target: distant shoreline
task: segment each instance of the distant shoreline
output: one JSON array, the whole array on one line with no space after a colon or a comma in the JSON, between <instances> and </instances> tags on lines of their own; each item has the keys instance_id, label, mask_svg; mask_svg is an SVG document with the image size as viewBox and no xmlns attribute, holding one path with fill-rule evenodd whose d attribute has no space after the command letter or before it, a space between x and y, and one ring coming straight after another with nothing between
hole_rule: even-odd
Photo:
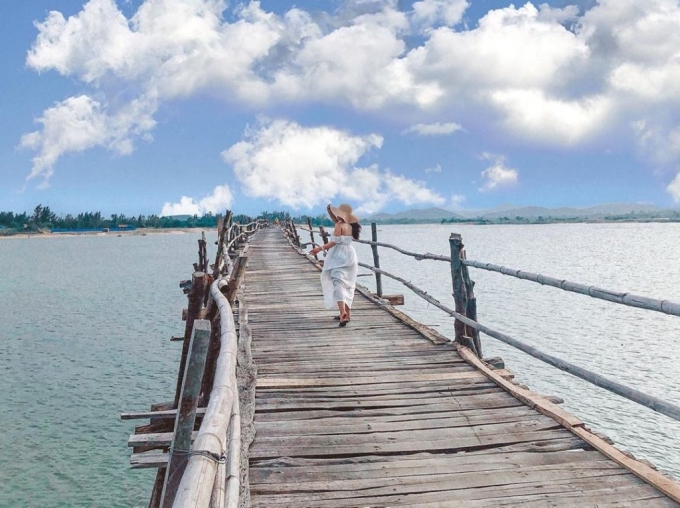
<instances>
[{"instance_id":1,"label":"distant shoreline","mask_svg":"<svg viewBox=\"0 0 680 508\"><path fill-rule=\"evenodd\" d=\"M557 218L540 220L534 219L529 219L519 220L515 219L501 220L478 220L474 219L464 220L411 220L407 219L367 221L364 223L369 223L374 222L378 225L409 225L432 224L460 224L483 225L531 225L554 224L604 224L633 223L680 223L680 219L659 218L619 219L561 219Z\"/></svg>"},{"instance_id":2,"label":"distant shoreline","mask_svg":"<svg viewBox=\"0 0 680 508\"><path fill-rule=\"evenodd\" d=\"M82 237L111 237L134 236L141 236L165 234L178 234L199 233L204 231L208 234L213 228L145 228L143 229L137 229L129 231L115 231L109 232L97 231L54 233L47 231L17 232L13 232L9 234L3 234L0 230L0 239L21 238L19 239L38 238Z\"/></svg>"}]
</instances>

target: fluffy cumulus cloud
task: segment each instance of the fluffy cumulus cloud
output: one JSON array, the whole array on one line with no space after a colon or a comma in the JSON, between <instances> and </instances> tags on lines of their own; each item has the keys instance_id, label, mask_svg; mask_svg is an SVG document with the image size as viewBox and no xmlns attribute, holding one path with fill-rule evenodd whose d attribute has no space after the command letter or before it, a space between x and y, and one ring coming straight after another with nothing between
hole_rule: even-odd
<instances>
[{"instance_id":1,"label":"fluffy cumulus cloud","mask_svg":"<svg viewBox=\"0 0 680 508\"><path fill-rule=\"evenodd\" d=\"M464 0L422 0L414 3L412 9L412 17L414 22L418 25L428 27L439 24L453 26L461 22L464 13L470 4Z\"/></svg>"},{"instance_id":2,"label":"fluffy cumulus cloud","mask_svg":"<svg viewBox=\"0 0 680 508\"><path fill-rule=\"evenodd\" d=\"M435 136L448 135L463 129L460 125L454 122L443 123L437 122L432 124L424 124L420 123L412 126L405 130L404 133L414 133L421 136Z\"/></svg>"},{"instance_id":3,"label":"fluffy cumulus cloud","mask_svg":"<svg viewBox=\"0 0 680 508\"><path fill-rule=\"evenodd\" d=\"M244 139L222 152L223 160L232 166L245 194L253 197L268 198L295 209L308 208L331 201L341 199L357 203L361 212L378 210L390 201L398 201L408 205L419 203L441 203L442 198L421 183L381 169L376 165L357 167L359 160L371 151L382 146L383 138L376 134L357 136L328 126L304 127L294 122L283 120L261 120L258 125L247 130Z\"/></svg>"},{"instance_id":4,"label":"fluffy cumulus cloud","mask_svg":"<svg viewBox=\"0 0 680 508\"><path fill-rule=\"evenodd\" d=\"M46 185L53 172L54 164L61 155L68 152L80 152L97 146L106 148L121 154L129 154L132 150L133 137L147 138L155 125L152 115L155 110L155 104L152 100L147 102L136 100L131 102L113 114L108 114L106 105L83 94L58 103L44 112L37 122L43 129L26 134L21 138L20 147L34 150L38 153L33 159L33 168L28 178L42 177L42 185Z\"/></svg>"},{"instance_id":5,"label":"fluffy cumulus cloud","mask_svg":"<svg viewBox=\"0 0 680 508\"><path fill-rule=\"evenodd\" d=\"M458 209L461 208L466 199L467 198L463 195L457 194L452 194L449 206L454 209Z\"/></svg>"},{"instance_id":6,"label":"fluffy cumulus cloud","mask_svg":"<svg viewBox=\"0 0 680 508\"><path fill-rule=\"evenodd\" d=\"M668 186L667 189L668 192L676 203L680 203L680 172L678 172L675 177Z\"/></svg>"},{"instance_id":7,"label":"fluffy cumulus cloud","mask_svg":"<svg viewBox=\"0 0 680 508\"><path fill-rule=\"evenodd\" d=\"M226 185L216 186L212 193L198 200L186 196L182 196L179 201L175 203L167 202L162 206L161 216L188 215L197 215L201 216L209 213L216 214L230 208L233 202L233 197L230 188Z\"/></svg>"},{"instance_id":8,"label":"fluffy cumulus cloud","mask_svg":"<svg viewBox=\"0 0 680 508\"><path fill-rule=\"evenodd\" d=\"M671 146L648 138L669 139L680 115L680 6L676 0L601 0L581 14L574 6L558 9L531 3L490 10L473 28L461 23L470 2L463 0L420 0L408 5L392 0L346 0L336 10L322 15L294 7L280 13L267 12L258 1L231 4L223 0L144 0L128 19L113 0L89 0L78 14L67 18L55 10L37 24L38 35L27 57L27 66L40 72L55 71L92 89L89 107L79 96L64 100L41 115L42 132L27 134L22 145L37 152L31 175L49 176L60 155L97 146L123 152L131 150L137 138L147 136L153 127L153 112L165 101L202 94L215 95L258 113L280 103L325 104L402 118L405 110L414 121L429 120L412 132L432 135L451 128L450 111L460 111L459 121L466 126L483 117L503 132L515 134L514 142L574 147L608 135L619 135L626 125L634 136L640 134L633 126L643 120L647 126L639 142L657 146L660 153ZM75 134L63 129L63 114L77 116ZM677 156L667 151L666 158L675 162Z\"/></svg>"},{"instance_id":9,"label":"fluffy cumulus cloud","mask_svg":"<svg viewBox=\"0 0 680 508\"><path fill-rule=\"evenodd\" d=\"M542 91L514 89L495 92L490 96L499 109L503 111L505 117L503 121L513 135L524 137L550 144L566 146L575 145L598 133L606 122L611 111L611 102L605 97L590 97L579 100L560 100L546 96Z\"/></svg>"},{"instance_id":10,"label":"fluffy cumulus cloud","mask_svg":"<svg viewBox=\"0 0 680 508\"><path fill-rule=\"evenodd\" d=\"M484 182L482 186L479 190L483 192L489 191L511 186L517 183L519 175L517 170L506 166L505 159L503 156L486 153L482 155L483 159L491 162L491 165L481 173Z\"/></svg>"}]
</instances>

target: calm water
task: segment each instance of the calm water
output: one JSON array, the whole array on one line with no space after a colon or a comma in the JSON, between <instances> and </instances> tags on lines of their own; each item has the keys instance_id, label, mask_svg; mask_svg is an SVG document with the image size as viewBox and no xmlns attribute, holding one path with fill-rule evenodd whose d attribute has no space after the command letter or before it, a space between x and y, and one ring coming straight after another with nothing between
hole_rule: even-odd
<instances>
[{"instance_id":1,"label":"calm water","mask_svg":"<svg viewBox=\"0 0 680 508\"><path fill-rule=\"evenodd\" d=\"M197 253L198 234L157 234L145 236L0 239L0 409L0 507L121 507L146 506L155 472L129 470L126 440L137 422L121 422L118 417L120 412L147 410L152 403L173 399L180 343L169 341L170 336L182 334L181 310L186 300L177 283L190 276Z\"/></svg>"},{"instance_id":2,"label":"calm water","mask_svg":"<svg viewBox=\"0 0 680 508\"><path fill-rule=\"evenodd\" d=\"M168 340L184 331L180 315L187 299L178 288L178 281L189 277L197 254L198 233L0 240L0 440L0 507L102 506L123 507L146 506L154 472L129 470L126 441L136 422L120 422L119 412L146 410L150 404L173 398L180 344ZM680 319L596 300L504 276L472 269L481 322L551 353L652 394L680 404L680 338ZM380 226L380 240L420 252L448 254L448 236L451 231L462 233L469 259L482 260L618 290L680 301L680 224L497 226ZM485 356L502 356L518 379L540 393L564 397L564 406L632 452L680 478L680 424L591 386L484 336ZM451 302L448 265L432 261L418 261L381 249L381 265L387 270L403 274L442 301ZM452 320L391 281L384 281L386 291L406 293L405 310L449 336L453 336ZM359 244L361 261L371 262L370 250ZM359 279L371 286L371 277Z\"/></svg>"}]
</instances>

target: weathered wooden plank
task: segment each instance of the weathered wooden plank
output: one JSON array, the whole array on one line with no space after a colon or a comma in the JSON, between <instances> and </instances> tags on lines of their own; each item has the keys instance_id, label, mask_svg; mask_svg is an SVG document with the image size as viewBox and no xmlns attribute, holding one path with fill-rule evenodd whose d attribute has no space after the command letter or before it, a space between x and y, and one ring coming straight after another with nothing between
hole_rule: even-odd
<instances>
[{"instance_id":1,"label":"weathered wooden plank","mask_svg":"<svg viewBox=\"0 0 680 508\"><path fill-rule=\"evenodd\" d=\"M160 433L138 434L131 435L128 440L128 447L152 446L156 447L163 446L169 446L172 440L173 434L172 432L164 432ZM193 442L197 434L197 431L193 431L191 435L191 441Z\"/></svg>"},{"instance_id":2,"label":"weathered wooden plank","mask_svg":"<svg viewBox=\"0 0 680 508\"><path fill-rule=\"evenodd\" d=\"M332 418L320 420L306 420L296 426L296 422L286 422L286 425L268 425L264 423L256 423L256 430L260 439L279 436L302 436L350 434L354 435L381 432L405 431L431 429L450 429L448 428L526 421L536 417L535 413L527 415L507 414L503 413L498 415L485 415L481 417L472 417L467 414L457 417L432 418L396 421L376 421L380 418L373 418L369 421L360 421L349 424L339 424Z\"/></svg>"},{"instance_id":3,"label":"weathered wooden plank","mask_svg":"<svg viewBox=\"0 0 680 508\"><path fill-rule=\"evenodd\" d=\"M464 454L419 454L411 456L402 456L398 455L373 457L369 463L365 457L339 460L302 459L286 458L271 462L271 466L256 464L250 471L251 483L288 483L315 480L321 477L327 480L358 479L409 476L458 472L491 471L499 469L516 469L522 466L540 466L577 463L584 464L608 460L597 451L559 451L540 453L521 452L505 453L499 448L494 451L487 450L471 452Z\"/></svg>"},{"instance_id":4,"label":"weathered wooden plank","mask_svg":"<svg viewBox=\"0 0 680 508\"><path fill-rule=\"evenodd\" d=\"M456 407L449 402L437 404L416 405L409 407L369 408L342 409L342 417L353 416L364 418L387 415L413 415L431 413L453 412L474 409L501 409L501 408L522 406L522 403L511 397L489 395L472 401L470 397L458 402ZM256 412L256 421L276 421L324 418L332 416L338 416L338 410L329 409L323 410L298 410L292 409L272 412Z\"/></svg>"},{"instance_id":5,"label":"weathered wooden plank","mask_svg":"<svg viewBox=\"0 0 680 508\"><path fill-rule=\"evenodd\" d=\"M378 496L363 496L359 493L353 498L308 501L309 496L300 495L292 502L290 496L253 496L253 507L305 506L320 508L378 507L405 506L424 508L474 508L531 506L536 507L555 506L601 508L599 507L621 507L642 506L662 507L677 506L668 499L655 498L645 486L631 485L627 476L608 477L603 484L601 477L590 479L570 479L554 481L548 486L539 482L526 483L499 488L495 486L466 490L443 490L421 493ZM602 501L589 502L591 496Z\"/></svg>"},{"instance_id":6,"label":"weathered wooden plank","mask_svg":"<svg viewBox=\"0 0 680 508\"><path fill-rule=\"evenodd\" d=\"M585 477L618 475L627 473L624 469L610 461L601 460L594 462L576 462L552 464L542 464L538 466L529 466L517 465L505 468L491 467L469 471L450 470L442 472L429 471L425 474L418 474L372 478L365 477L334 479L295 479L289 482L251 483L251 492L255 494L319 492L327 491L331 495L345 491L352 493L359 491L366 493L373 489L388 493L390 487L400 487L407 491L419 491L422 485L431 484L436 490L438 483L449 489L461 488L470 489L484 486L526 482L538 476L546 480Z\"/></svg>"},{"instance_id":7,"label":"weathered wooden plank","mask_svg":"<svg viewBox=\"0 0 680 508\"><path fill-rule=\"evenodd\" d=\"M452 427L381 431L351 434L319 434L268 436L259 436L253 447L301 447L337 446L371 444L376 445L398 443L402 444L411 441L433 441L449 439L456 442L469 437L480 438L500 434L523 434L557 429L560 425L548 418L531 419L499 423L488 423L477 425Z\"/></svg>"},{"instance_id":8,"label":"weathered wooden plank","mask_svg":"<svg viewBox=\"0 0 680 508\"><path fill-rule=\"evenodd\" d=\"M535 475L527 475L517 471L495 471L486 476L476 473L453 475L444 481L431 480L428 476L423 477L422 482L405 486L381 486L354 491L341 490L279 494L273 496L261 495L253 498L253 506L300 506L312 506L317 507L334 506L400 506L427 500L454 501L467 501L473 499L497 499L505 497L541 493L569 492L579 488L583 490L601 488L606 485L616 487L627 484L631 475L622 470L569 471L560 469ZM585 494L582 499L588 501Z\"/></svg>"},{"instance_id":9,"label":"weathered wooden plank","mask_svg":"<svg viewBox=\"0 0 680 508\"><path fill-rule=\"evenodd\" d=\"M415 381L431 381L438 380L443 381L457 379L478 379L482 376L476 371L468 372L449 372L434 374L429 374L425 373L412 375L398 376L370 376L354 378L350 377L342 378L314 378L310 379L302 378L283 379L271 378L258 378L257 383L257 388L280 387L292 388L308 386L312 387L317 386L351 386L365 384L376 384Z\"/></svg>"},{"instance_id":10,"label":"weathered wooden plank","mask_svg":"<svg viewBox=\"0 0 680 508\"><path fill-rule=\"evenodd\" d=\"M284 456L304 457L340 456L393 453L414 453L426 451L444 451L451 453L482 447L506 445L560 437L562 430L546 430L533 432L506 434L494 434L478 436L471 435L453 439L435 439L426 442L421 440L375 444L368 443L335 445L331 447L327 446L270 446L260 446L256 438L250 452L250 458L268 458Z\"/></svg>"}]
</instances>

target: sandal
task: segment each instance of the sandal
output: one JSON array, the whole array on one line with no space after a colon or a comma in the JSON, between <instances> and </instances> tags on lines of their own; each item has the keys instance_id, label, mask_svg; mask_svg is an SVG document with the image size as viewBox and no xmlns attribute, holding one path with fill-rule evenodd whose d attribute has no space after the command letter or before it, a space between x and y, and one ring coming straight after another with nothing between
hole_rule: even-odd
<instances>
[{"instance_id":1,"label":"sandal","mask_svg":"<svg viewBox=\"0 0 680 508\"><path fill-rule=\"evenodd\" d=\"M350 320L340 320L339 327L345 327L349 321Z\"/></svg>"}]
</instances>

